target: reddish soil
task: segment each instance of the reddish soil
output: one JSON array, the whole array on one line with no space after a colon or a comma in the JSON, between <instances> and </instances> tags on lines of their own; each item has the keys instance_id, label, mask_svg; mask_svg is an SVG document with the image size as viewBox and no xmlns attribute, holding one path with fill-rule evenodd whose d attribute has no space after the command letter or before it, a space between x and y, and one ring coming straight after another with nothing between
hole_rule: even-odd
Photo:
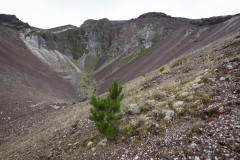
<instances>
[{"instance_id":1,"label":"reddish soil","mask_svg":"<svg viewBox=\"0 0 240 160\"><path fill-rule=\"evenodd\" d=\"M202 32L198 38L194 41L195 36L198 34L196 31L185 36L186 31L194 26L189 24L182 27L171 36L164 40L159 43L153 47L144 54L135 59L123 67L107 76L106 77L106 73L109 73L112 69L107 66L102 70L98 71L95 75L96 80L99 80L105 77L104 81L99 87L97 92L100 94L106 92L108 87L112 81L113 78L117 77L122 85L123 84L138 77L158 68L164 65L174 59L180 56L188 53L194 50L210 43L224 36L240 27L240 16L236 16L230 21L223 22L216 25L204 26L208 28Z\"/></svg>"}]
</instances>

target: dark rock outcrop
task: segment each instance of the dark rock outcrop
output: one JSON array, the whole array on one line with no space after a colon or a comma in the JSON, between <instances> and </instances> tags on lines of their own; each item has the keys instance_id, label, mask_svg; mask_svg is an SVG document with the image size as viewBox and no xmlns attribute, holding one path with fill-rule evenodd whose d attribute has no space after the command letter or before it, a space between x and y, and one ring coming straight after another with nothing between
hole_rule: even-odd
<instances>
[{"instance_id":1,"label":"dark rock outcrop","mask_svg":"<svg viewBox=\"0 0 240 160\"><path fill-rule=\"evenodd\" d=\"M20 20L14 15L12 15L0 14L0 24L7 26L11 28L19 30L25 28L30 28L29 24L27 23L25 23Z\"/></svg>"}]
</instances>

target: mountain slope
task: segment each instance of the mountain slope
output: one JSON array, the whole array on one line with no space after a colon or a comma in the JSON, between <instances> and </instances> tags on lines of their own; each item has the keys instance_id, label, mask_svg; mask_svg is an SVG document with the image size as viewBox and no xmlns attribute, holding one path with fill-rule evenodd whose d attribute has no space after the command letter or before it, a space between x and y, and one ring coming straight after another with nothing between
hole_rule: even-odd
<instances>
[{"instance_id":1,"label":"mountain slope","mask_svg":"<svg viewBox=\"0 0 240 160\"><path fill-rule=\"evenodd\" d=\"M119 159L191 159L239 159L240 155L239 126L240 126L239 105L240 100L239 93L240 83L239 85L240 29L220 39L176 59L165 65L165 69L162 73L157 69L129 82L124 85L124 91L125 97L122 103L120 126L120 136L115 140L107 140L98 134L93 122L88 119L90 106L88 101L79 103L72 105L67 105L51 112L38 113L34 118L20 121L13 121L11 125L1 131L1 136L2 144L0 147L0 158L5 159Z\"/></svg>"},{"instance_id":2,"label":"mountain slope","mask_svg":"<svg viewBox=\"0 0 240 160\"><path fill-rule=\"evenodd\" d=\"M25 29L25 24L17 21L13 18L13 22L9 23L9 21L2 21L2 25L0 25L0 84L0 107L1 111L0 118L0 124L10 121L20 116L38 109L30 106L40 103L40 104L59 102L70 102L76 100L77 96L77 91L75 87L69 80L64 79L62 73L56 71L49 65L45 63L38 57L31 52L23 42L20 38L19 31L14 27L8 25L18 24L18 29L22 30ZM61 59L58 59L58 66L61 66ZM65 63L65 67L70 66ZM71 68L71 72L75 71ZM67 72L64 73L67 75Z\"/></svg>"},{"instance_id":3,"label":"mountain slope","mask_svg":"<svg viewBox=\"0 0 240 160\"><path fill-rule=\"evenodd\" d=\"M103 67L95 73L95 79L99 80L103 79L104 82L102 84L101 83L97 93L103 93L107 91L107 87L111 82L114 77L118 77L121 84L123 84L130 80L131 80L147 73L164 65L171 60L177 57L188 53L198 48L208 44L235 30L240 27L240 15L236 15L225 18L220 19L219 17L202 20L189 21L191 23L184 23L185 25L179 27L179 29L174 32L169 36L165 39L160 42L140 56L113 73L111 73L112 69L107 67ZM191 25L194 21L196 25Z\"/></svg>"}]
</instances>

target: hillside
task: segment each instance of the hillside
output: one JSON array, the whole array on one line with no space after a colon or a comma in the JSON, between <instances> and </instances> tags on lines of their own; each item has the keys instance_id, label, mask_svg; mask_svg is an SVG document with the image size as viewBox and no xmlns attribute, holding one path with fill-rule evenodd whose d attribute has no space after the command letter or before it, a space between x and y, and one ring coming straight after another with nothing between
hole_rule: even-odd
<instances>
[{"instance_id":1,"label":"hillside","mask_svg":"<svg viewBox=\"0 0 240 160\"><path fill-rule=\"evenodd\" d=\"M15 16L5 15L0 15L0 23L1 21L0 30L0 73L0 124L10 123L9 122L22 116L36 112L40 109L33 107L40 105L42 109L47 108L47 105L58 102L61 103L67 103L75 101L79 98L75 85L71 79L71 75L79 74L79 72L69 60L61 54L57 52L44 50L40 48L36 43L35 50L25 44L21 32L30 26L18 20Z\"/></svg>"},{"instance_id":2,"label":"hillside","mask_svg":"<svg viewBox=\"0 0 240 160\"><path fill-rule=\"evenodd\" d=\"M118 77L121 84L125 83L160 67L176 57L189 53L222 37L240 27L240 14L199 19L191 19L172 17L163 13L151 12L141 15L135 19L119 21L112 21L106 18L98 20L87 20L79 27L68 25L47 30L32 28L27 32L25 32L25 40L33 40L37 35L39 45L48 50L54 50L64 55L70 59L74 59L77 67L91 75L90 77L85 77L86 81L92 82L86 85L80 83L79 90L84 90L85 96L88 97L93 93L101 94L107 91L107 87L114 77ZM93 76L98 83L92 81ZM88 88L91 92L87 93ZM72 78L76 80L78 78Z\"/></svg>"},{"instance_id":3,"label":"hillside","mask_svg":"<svg viewBox=\"0 0 240 160\"><path fill-rule=\"evenodd\" d=\"M162 73L157 69L149 73L145 70L146 74L124 84L124 91L125 97L122 104L120 127L120 135L117 140L107 140L98 133L92 122L88 120L90 106L88 101L73 104L57 105L58 109L51 109L27 116L12 122L8 125L1 126L1 136L0 157L3 159L143 159L228 159L240 159L240 141L239 137L240 121L239 115L240 111L239 104L240 100L239 93L240 86L239 75L240 63L239 59L240 55L240 30L238 29L233 32L215 41L195 50L192 46L188 53L169 62L165 61L165 69ZM142 57L153 54L161 46L160 44L146 52ZM176 44L178 50L183 44L190 45L188 42L184 43L180 41L182 45ZM132 63L139 65L137 58ZM218 35L224 31L223 29L214 35ZM216 27L221 26L212 26L212 31ZM183 32L179 32L180 35L184 33L184 28ZM166 38L165 42L170 41ZM179 36L175 34L171 36ZM173 43L169 43L171 47Z\"/></svg>"},{"instance_id":4,"label":"hillside","mask_svg":"<svg viewBox=\"0 0 240 160\"><path fill-rule=\"evenodd\" d=\"M165 15L168 19L176 21L182 21L182 25L178 25L176 29L172 30L171 34L152 47L145 51L138 57L134 57L133 60L127 63L117 70L115 70L107 65L96 72L95 73L95 77L97 81L102 80L103 82L98 89L98 93L102 94L107 91L107 87L111 82L114 77L118 77L121 84L123 84L129 81L147 73L164 65L173 59L179 56L184 55L188 53L212 42L235 30L240 27L240 15L221 17L213 17L208 19L194 20L190 20L178 18L170 18ZM147 14L137 19L132 23L136 23L139 21L147 20L151 17L160 18L153 14ZM129 55L119 56L120 61L126 59L128 59ZM115 66L118 62L115 62Z\"/></svg>"}]
</instances>

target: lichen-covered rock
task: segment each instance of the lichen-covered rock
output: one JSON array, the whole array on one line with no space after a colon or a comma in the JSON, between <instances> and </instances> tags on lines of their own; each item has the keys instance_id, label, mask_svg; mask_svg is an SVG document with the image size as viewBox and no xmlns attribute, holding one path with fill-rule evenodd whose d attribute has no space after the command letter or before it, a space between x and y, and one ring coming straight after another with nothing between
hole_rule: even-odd
<instances>
[{"instance_id":1,"label":"lichen-covered rock","mask_svg":"<svg viewBox=\"0 0 240 160\"><path fill-rule=\"evenodd\" d=\"M157 101L153 100L147 100L145 103L146 106L149 107L153 107L157 106Z\"/></svg>"},{"instance_id":2,"label":"lichen-covered rock","mask_svg":"<svg viewBox=\"0 0 240 160\"><path fill-rule=\"evenodd\" d=\"M163 102L158 102L157 107L164 108L166 107L167 103L167 101L161 101Z\"/></svg>"},{"instance_id":3,"label":"lichen-covered rock","mask_svg":"<svg viewBox=\"0 0 240 160\"><path fill-rule=\"evenodd\" d=\"M160 111L156 109L155 109L153 110L152 111L153 115L155 116L159 116L161 112L162 111Z\"/></svg>"},{"instance_id":4,"label":"lichen-covered rock","mask_svg":"<svg viewBox=\"0 0 240 160\"><path fill-rule=\"evenodd\" d=\"M164 120L169 121L167 120L171 120L174 114L174 111L172 110L164 109L163 111L162 109L162 114L165 115Z\"/></svg>"},{"instance_id":5,"label":"lichen-covered rock","mask_svg":"<svg viewBox=\"0 0 240 160\"><path fill-rule=\"evenodd\" d=\"M192 101L194 98L194 96L192 95L189 96L185 99L188 101Z\"/></svg>"},{"instance_id":6,"label":"lichen-covered rock","mask_svg":"<svg viewBox=\"0 0 240 160\"><path fill-rule=\"evenodd\" d=\"M181 107L179 107L175 109L178 114L180 114L184 112L184 109Z\"/></svg>"},{"instance_id":7,"label":"lichen-covered rock","mask_svg":"<svg viewBox=\"0 0 240 160\"><path fill-rule=\"evenodd\" d=\"M189 96L191 94L188 92L182 92L182 94L181 92L179 96L182 98L185 98Z\"/></svg>"},{"instance_id":8,"label":"lichen-covered rock","mask_svg":"<svg viewBox=\"0 0 240 160\"><path fill-rule=\"evenodd\" d=\"M225 81L226 78L225 77L221 77L220 80L221 81Z\"/></svg>"},{"instance_id":9,"label":"lichen-covered rock","mask_svg":"<svg viewBox=\"0 0 240 160\"><path fill-rule=\"evenodd\" d=\"M91 142L88 142L87 147L92 147L93 146L93 142L89 141Z\"/></svg>"},{"instance_id":10,"label":"lichen-covered rock","mask_svg":"<svg viewBox=\"0 0 240 160\"><path fill-rule=\"evenodd\" d=\"M170 96L172 97L168 98L167 103L168 101L169 106L170 105L175 101L175 96Z\"/></svg>"},{"instance_id":11,"label":"lichen-covered rock","mask_svg":"<svg viewBox=\"0 0 240 160\"><path fill-rule=\"evenodd\" d=\"M131 119L130 124L135 128L139 127L139 126L143 125L147 126L149 123L149 127L151 122L149 119L150 118L145 115L139 115L141 116L134 117Z\"/></svg>"},{"instance_id":12,"label":"lichen-covered rock","mask_svg":"<svg viewBox=\"0 0 240 160\"><path fill-rule=\"evenodd\" d=\"M128 107L128 112L131 114L140 114L141 110L140 106L137 104L130 104L129 109Z\"/></svg>"},{"instance_id":13,"label":"lichen-covered rock","mask_svg":"<svg viewBox=\"0 0 240 160\"><path fill-rule=\"evenodd\" d=\"M174 102L172 106L174 109L179 108L181 106L183 106L184 102L185 101L176 101L178 102Z\"/></svg>"},{"instance_id":14,"label":"lichen-covered rock","mask_svg":"<svg viewBox=\"0 0 240 160\"><path fill-rule=\"evenodd\" d=\"M193 82L192 87L193 89L197 89L203 86L205 84L200 83L202 84L194 83Z\"/></svg>"},{"instance_id":15,"label":"lichen-covered rock","mask_svg":"<svg viewBox=\"0 0 240 160\"><path fill-rule=\"evenodd\" d=\"M105 138L101 140L98 144L98 146L106 146L107 140L108 142L107 138Z\"/></svg>"}]
</instances>

